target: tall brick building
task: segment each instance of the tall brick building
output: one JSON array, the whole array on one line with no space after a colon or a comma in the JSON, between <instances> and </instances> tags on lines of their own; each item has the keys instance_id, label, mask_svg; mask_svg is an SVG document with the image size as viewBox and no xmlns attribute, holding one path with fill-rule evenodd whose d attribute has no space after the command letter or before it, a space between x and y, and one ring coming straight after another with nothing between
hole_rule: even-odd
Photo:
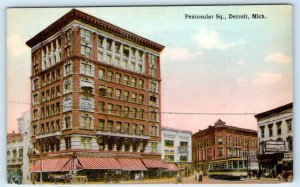
<instances>
[{"instance_id":1,"label":"tall brick building","mask_svg":"<svg viewBox=\"0 0 300 187\"><path fill-rule=\"evenodd\" d=\"M165 48L163 46L109 23L72 8L72 10L40 32L26 43L32 50L32 72L31 77L32 87L32 104L31 109L32 119L31 124L32 136L31 140L33 145L31 161L35 162L41 158L59 158L71 156L98 157L160 159L160 102L160 85L161 80L160 71L160 52Z\"/></svg>"},{"instance_id":2,"label":"tall brick building","mask_svg":"<svg viewBox=\"0 0 300 187\"><path fill-rule=\"evenodd\" d=\"M209 126L208 128L195 133L192 137L193 146L192 149L192 157L195 164L195 168L207 172L210 170L219 168L222 169L231 169L246 168L247 162L252 160L258 163L256 158L257 152L257 131L226 125L223 121L219 119L214 126ZM209 164L210 166L216 168L209 168ZM250 157L247 157L248 152ZM253 169L259 169L257 168L250 168Z\"/></svg>"}]
</instances>

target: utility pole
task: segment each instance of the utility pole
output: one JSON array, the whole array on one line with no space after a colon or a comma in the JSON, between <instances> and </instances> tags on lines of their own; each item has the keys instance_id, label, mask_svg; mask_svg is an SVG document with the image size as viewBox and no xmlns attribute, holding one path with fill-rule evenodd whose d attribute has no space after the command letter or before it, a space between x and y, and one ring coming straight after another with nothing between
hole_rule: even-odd
<instances>
[{"instance_id":1,"label":"utility pole","mask_svg":"<svg viewBox=\"0 0 300 187\"><path fill-rule=\"evenodd\" d=\"M249 154L249 139L247 142L247 175L249 179L249 174L250 170L249 172L250 167L250 163Z\"/></svg>"}]
</instances>

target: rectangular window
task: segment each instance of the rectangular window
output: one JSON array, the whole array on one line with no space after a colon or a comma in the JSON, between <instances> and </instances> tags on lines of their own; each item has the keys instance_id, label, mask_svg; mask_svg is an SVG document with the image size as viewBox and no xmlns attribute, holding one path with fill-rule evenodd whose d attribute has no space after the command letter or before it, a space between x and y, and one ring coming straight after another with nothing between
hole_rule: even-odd
<instances>
[{"instance_id":1,"label":"rectangular window","mask_svg":"<svg viewBox=\"0 0 300 187\"><path fill-rule=\"evenodd\" d=\"M65 140L65 144L66 150L71 149L71 137L66 137Z\"/></svg>"},{"instance_id":2,"label":"rectangular window","mask_svg":"<svg viewBox=\"0 0 300 187\"><path fill-rule=\"evenodd\" d=\"M287 131L290 132L292 132L292 119L287 119L289 120L286 120L287 127Z\"/></svg>"},{"instance_id":3,"label":"rectangular window","mask_svg":"<svg viewBox=\"0 0 300 187\"><path fill-rule=\"evenodd\" d=\"M120 66L120 58L116 57L115 58L115 65Z\"/></svg>"},{"instance_id":4,"label":"rectangular window","mask_svg":"<svg viewBox=\"0 0 300 187\"><path fill-rule=\"evenodd\" d=\"M67 129L71 128L71 117L65 117L65 128Z\"/></svg>"},{"instance_id":5,"label":"rectangular window","mask_svg":"<svg viewBox=\"0 0 300 187\"><path fill-rule=\"evenodd\" d=\"M132 93L131 101L133 102L137 102L137 93Z\"/></svg>"},{"instance_id":6,"label":"rectangular window","mask_svg":"<svg viewBox=\"0 0 300 187\"><path fill-rule=\"evenodd\" d=\"M81 29L81 39L83 42L87 42L90 43L91 41L91 31L85 30L86 29Z\"/></svg>"},{"instance_id":7,"label":"rectangular window","mask_svg":"<svg viewBox=\"0 0 300 187\"><path fill-rule=\"evenodd\" d=\"M110 64L112 63L112 59L111 55L106 55L106 62Z\"/></svg>"},{"instance_id":8,"label":"rectangular window","mask_svg":"<svg viewBox=\"0 0 300 187\"><path fill-rule=\"evenodd\" d=\"M138 66L138 72L141 73L142 73L143 66L140 64Z\"/></svg>"},{"instance_id":9,"label":"rectangular window","mask_svg":"<svg viewBox=\"0 0 300 187\"><path fill-rule=\"evenodd\" d=\"M136 63L132 62L130 64L130 69L134 71L135 69L135 64Z\"/></svg>"},{"instance_id":10,"label":"rectangular window","mask_svg":"<svg viewBox=\"0 0 300 187\"><path fill-rule=\"evenodd\" d=\"M223 156L223 148L222 147L218 149L218 156L221 157Z\"/></svg>"},{"instance_id":11,"label":"rectangular window","mask_svg":"<svg viewBox=\"0 0 300 187\"><path fill-rule=\"evenodd\" d=\"M81 73L85 75L90 76L92 75L92 65L84 63L81 63Z\"/></svg>"},{"instance_id":12,"label":"rectangular window","mask_svg":"<svg viewBox=\"0 0 300 187\"><path fill-rule=\"evenodd\" d=\"M222 145L223 139L222 135L219 135L218 140L218 145Z\"/></svg>"},{"instance_id":13,"label":"rectangular window","mask_svg":"<svg viewBox=\"0 0 300 187\"><path fill-rule=\"evenodd\" d=\"M98 46L99 48L103 48L103 44L104 38L102 36L98 36Z\"/></svg>"},{"instance_id":14,"label":"rectangular window","mask_svg":"<svg viewBox=\"0 0 300 187\"><path fill-rule=\"evenodd\" d=\"M124 98L122 98L126 101L130 100L129 99L129 92L128 91L124 91Z\"/></svg>"},{"instance_id":15,"label":"rectangular window","mask_svg":"<svg viewBox=\"0 0 300 187\"><path fill-rule=\"evenodd\" d=\"M144 96L145 95L141 94L139 96L139 103L142 104L144 103Z\"/></svg>"},{"instance_id":16,"label":"rectangular window","mask_svg":"<svg viewBox=\"0 0 300 187\"><path fill-rule=\"evenodd\" d=\"M99 130L105 130L105 120L103 119L99 119Z\"/></svg>"},{"instance_id":17,"label":"rectangular window","mask_svg":"<svg viewBox=\"0 0 300 187\"><path fill-rule=\"evenodd\" d=\"M81 117L81 127L88 128L89 130L92 126L92 118L90 117L83 116L85 117Z\"/></svg>"},{"instance_id":18,"label":"rectangular window","mask_svg":"<svg viewBox=\"0 0 300 187\"><path fill-rule=\"evenodd\" d=\"M273 124L269 124L268 126L269 132L269 137L272 137L273 135L273 131L272 127L273 129Z\"/></svg>"},{"instance_id":19,"label":"rectangular window","mask_svg":"<svg viewBox=\"0 0 300 187\"><path fill-rule=\"evenodd\" d=\"M133 77L132 76L131 82L133 87L137 87L137 78Z\"/></svg>"},{"instance_id":20,"label":"rectangular window","mask_svg":"<svg viewBox=\"0 0 300 187\"><path fill-rule=\"evenodd\" d=\"M107 125L107 129L109 132L113 132L113 121L108 121Z\"/></svg>"},{"instance_id":21,"label":"rectangular window","mask_svg":"<svg viewBox=\"0 0 300 187\"><path fill-rule=\"evenodd\" d=\"M105 70L103 69L99 69L99 79L104 80L105 80Z\"/></svg>"},{"instance_id":22,"label":"rectangular window","mask_svg":"<svg viewBox=\"0 0 300 187\"><path fill-rule=\"evenodd\" d=\"M113 96L113 88L109 87L107 89L107 96L112 98Z\"/></svg>"},{"instance_id":23,"label":"rectangular window","mask_svg":"<svg viewBox=\"0 0 300 187\"><path fill-rule=\"evenodd\" d=\"M145 125L142 125L141 123L140 128L140 133L142 136L145 132Z\"/></svg>"},{"instance_id":24,"label":"rectangular window","mask_svg":"<svg viewBox=\"0 0 300 187\"><path fill-rule=\"evenodd\" d=\"M121 132L122 122L116 122L116 132Z\"/></svg>"},{"instance_id":25,"label":"rectangular window","mask_svg":"<svg viewBox=\"0 0 300 187\"><path fill-rule=\"evenodd\" d=\"M123 66L126 70L127 69L128 63L125 59L123 62Z\"/></svg>"},{"instance_id":26,"label":"rectangular window","mask_svg":"<svg viewBox=\"0 0 300 187\"><path fill-rule=\"evenodd\" d=\"M182 141L180 141L180 147L188 147L188 142Z\"/></svg>"},{"instance_id":27,"label":"rectangular window","mask_svg":"<svg viewBox=\"0 0 300 187\"><path fill-rule=\"evenodd\" d=\"M281 135L281 126L282 122L281 121L276 123L277 129L277 134L278 136Z\"/></svg>"},{"instance_id":28,"label":"rectangular window","mask_svg":"<svg viewBox=\"0 0 300 187\"><path fill-rule=\"evenodd\" d=\"M180 162L187 162L187 156L180 156Z\"/></svg>"},{"instance_id":29,"label":"rectangular window","mask_svg":"<svg viewBox=\"0 0 300 187\"><path fill-rule=\"evenodd\" d=\"M87 57L91 57L91 47L87 46L83 46L82 44L81 49L81 54Z\"/></svg>"},{"instance_id":30,"label":"rectangular window","mask_svg":"<svg viewBox=\"0 0 300 187\"><path fill-rule=\"evenodd\" d=\"M125 121L124 125L123 129L124 128L123 132L125 133L129 133L130 125L130 124L126 122Z\"/></svg>"},{"instance_id":31,"label":"rectangular window","mask_svg":"<svg viewBox=\"0 0 300 187\"><path fill-rule=\"evenodd\" d=\"M142 61L143 52L139 50L138 51L138 60Z\"/></svg>"},{"instance_id":32,"label":"rectangular window","mask_svg":"<svg viewBox=\"0 0 300 187\"><path fill-rule=\"evenodd\" d=\"M103 53L98 51L98 61L103 61Z\"/></svg>"},{"instance_id":33,"label":"rectangular window","mask_svg":"<svg viewBox=\"0 0 300 187\"><path fill-rule=\"evenodd\" d=\"M129 107L126 107L125 105L124 110L124 117L129 117Z\"/></svg>"},{"instance_id":34,"label":"rectangular window","mask_svg":"<svg viewBox=\"0 0 300 187\"><path fill-rule=\"evenodd\" d=\"M105 111L105 103L103 102L99 102L99 111L100 113L104 113Z\"/></svg>"},{"instance_id":35,"label":"rectangular window","mask_svg":"<svg viewBox=\"0 0 300 187\"><path fill-rule=\"evenodd\" d=\"M107 39L106 42L106 49L108 50L112 50L111 46L112 48L112 41Z\"/></svg>"},{"instance_id":36,"label":"rectangular window","mask_svg":"<svg viewBox=\"0 0 300 187\"><path fill-rule=\"evenodd\" d=\"M144 89L144 80L140 79L139 80L139 87L140 89Z\"/></svg>"},{"instance_id":37,"label":"rectangular window","mask_svg":"<svg viewBox=\"0 0 300 187\"><path fill-rule=\"evenodd\" d=\"M116 97L115 98L120 100L121 98L121 94L122 94L120 89L117 89L116 92Z\"/></svg>"},{"instance_id":38,"label":"rectangular window","mask_svg":"<svg viewBox=\"0 0 300 187\"><path fill-rule=\"evenodd\" d=\"M132 118L137 118L137 108L132 108Z\"/></svg>"},{"instance_id":39,"label":"rectangular window","mask_svg":"<svg viewBox=\"0 0 300 187\"><path fill-rule=\"evenodd\" d=\"M91 149L91 138L83 137L81 137L81 149Z\"/></svg>"},{"instance_id":40,"label":"rectangular window","mask_svg":"<svg viewBox=\"0 0 300 187\"><path fill-rule=\"evenodd\" d=\"M109 114L113 114L113 104L108 104L107 107L107 113Z\"/></svg>"},{"instance_id":41,"label":"rectangular window","mask_svg":"<svg viewBox=\"0 0 300 187\"><path fill-rule=\"evenodd\" d=\"M265 137L265 133L264 129L265 131L265 126L261 126L260 128L261 132L261 137L264 138Z\"/></svg>"},{"instance_id":42,"label":"rectangular window","mask_svg":"<svg viewBox=\"0 0 300 187\"><path fill-rule=\"evenodd\" d=\"M129 85L129 76L125 75L124 78L124 85Z\"/></svg>"},{"instance_id":43,"label":"rectangular window","mask_svg":"<svg viewBox=\"0 0 300 187\"><path fill-rule=\"evenodd\" d=\"M122 106L120 105L116 105L116 114L120 116L122 115Z\"/></svg>"},{"instance_id":44,"label":"rectangular window","mask_svg":"<svg viewBox=\"0 0 300 187\"><path fill-rule=\"evenodd\" d=\"M116 83L121 84L121 74L120 73L116 73Z\"/></svg>"},{"instance_id":45,"label":"rectangular window","mask_svg":"<svg viewBox=\"0 0 300 187\"><path fill-rule=\"evenodd\" d=\"M174 147L174 141L172 140L164 140L164 145L167 147Z\"/></svg>"},{"instance_id":46,"label":"rectangular window","mask_svg":"<svg viewBox=\"0 0 300 187\"><path fill-rule=\"evenodd\" d=\"M71 64L67 64L65 65L65 69L66 75L64 76L67 76L71 74Z\"/></svg>"},{"instance_id":47,"label":"rectangular window","mask_svg":"<svg viewBox=\"0 0 300 187\"><path fill-rule=\"evenodd\" d=\"M140 119L144 119L144 110L143 109L139 109L139 117Z\"/></svg>"},{"instance_id":48,"label":"rectangular window","mask_svg":"<svg viewBox=\"0 0 300 187\"><path fill-rule=\"evenodd\" d=\"M137 124L132 124L132 132L133 134L137 134L138 133Z\"/></svg>"},{"instance_id":49,"label":"rectangular window","mask_svg":"<svg viewBox=\"0 0 300 187\"><path fill-rule=\"evenodd\" d=\"M150 152L153 153L157 153L157 142L150 142Z\"/></svg>"},{"instance_id":50,"label":"rectangular window","mask_svg":"<svg viewBox=\"0 0 300 187\"><path fill-rule=\"evenodd\" d=\"M115 53L119 53L118 54L120 53L120 48L121 44L116 42L115 43Z\"/></svg>"},{"instance_id":51,"label":"rectangular window","mask_svg":"<svg viewBox=\"0 0 300 187\"><path fill-rule=\"evenodd\" d=\"M108 81L113 81L113 72L112 71L108 71Z\"/></svg>"}]
</instances>

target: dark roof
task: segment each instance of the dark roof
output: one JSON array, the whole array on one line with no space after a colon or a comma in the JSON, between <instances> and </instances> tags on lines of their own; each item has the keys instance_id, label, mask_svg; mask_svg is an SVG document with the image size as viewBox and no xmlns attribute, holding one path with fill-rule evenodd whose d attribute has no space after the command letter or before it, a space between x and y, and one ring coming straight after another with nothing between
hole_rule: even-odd
<instances>
[{"instance_id":1,"label":"dark roof","mask_svg":"<svg viewBox=\"0 0 300 187\"><path fill-rule=\"evenodd\" d=\"M137 35L131 32L114 25L105 21L80 11L76 9L73 9L60 18L29 40L25 43L30 47L32 47L39 43L43 41L52 35L58 32L67 24L73 21L74 20L78 20L108 32L112 33L117 36L134 42L139 44L150 48L156 51L161 52L164 48L164 46L160 44L154 42L150 40L143 37Z\"/></svg>"},{"instance_id":2,"label":"dark roof","mask_svg":"<svg viewBox=\"0 0 300 187\"><path fill-rule=\"evenodd\" d=\"M258 120L258 118L262 118L273 115L274 114L282 112L286 110L294 108L293 107L293 103L289 103L289 104L284 105L270 110L268 111L256 114L255 116Z\"/></svg>"},{"instance_id":3,"label":"dark roof","mask_svg":"<svg viewBox=\"0 0 300 187\"><path fill-rule=\"evenodd\" d=\"M217 129L225 128L226 129L230 130L234 130L242 132L253 133L257 133L257 131L249 129L237 127L233 126L225 125L225 121L224 123L220 118L215 124L214 126L210 126L207 128L203 130L200 130L194 134L193 133L193 137L195 134L196 136L200 134L208 134L212 133Z\"/></svg>"}]
</instances>

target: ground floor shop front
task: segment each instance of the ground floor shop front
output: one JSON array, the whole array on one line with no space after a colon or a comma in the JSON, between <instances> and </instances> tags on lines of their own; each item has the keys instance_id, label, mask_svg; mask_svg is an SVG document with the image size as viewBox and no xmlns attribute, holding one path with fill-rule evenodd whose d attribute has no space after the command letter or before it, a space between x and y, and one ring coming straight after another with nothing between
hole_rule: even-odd
<instances>
[{"instance_id":1,"label":"ground floor shop front","mask_svg":"<svg viewBox=\"0 0 300 187\"><path fill-rule=\"evenodd\" d=\"M116 182L128 180L139 180L156 178L167 177L173 177L179 170L175 164L166 163L159 159L141 158L119 158L97 157L64 157L66 158L61 158L43 159L37 160L32 166L30 171L31 175L31 180L34 182L50 182L56 179L59 180L64 180L65 183L74 179L78 180L84 179L84 182L95 182L99 181L108 182Z\"/></svg>"}]
</instances>

